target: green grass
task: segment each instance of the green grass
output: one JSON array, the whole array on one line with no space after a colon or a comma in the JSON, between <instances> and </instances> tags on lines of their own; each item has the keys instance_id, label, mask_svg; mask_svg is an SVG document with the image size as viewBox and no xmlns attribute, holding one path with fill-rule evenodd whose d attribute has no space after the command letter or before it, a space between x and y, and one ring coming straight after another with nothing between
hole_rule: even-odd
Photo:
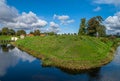
<instances>
[{"instance_id":1,"label":"green grass","mask_svg":"<svg viewBox=\"0 0 120 81\"><path fill-rule=\"evenodd\" d=\"M59 67L70 69L88 69L98 67L111 61L113 57L113 54L110 53L111 47L112 49L113 42L112 42L109 40L108 39L106 43L101 41L101 40L105 38L98 38L86 36L75 36L69 35L67 36L52 36L40 37L38 36L34 37L27 37L24 39L20 39L14 44L23 50L24 50L28 52L34 56L35 56L42 59L43 63L43 65L47 65Z\"/></svg>"},{"instance_id":2,"label":"green grass","mask_svg":"<svg viewBox=\"0 0 120 81\"><path fill-rule=\"evenodd\" d=\"M0 36L0 40L10 40L11 38L11 36Z\"/></svg>"}]
</instances>

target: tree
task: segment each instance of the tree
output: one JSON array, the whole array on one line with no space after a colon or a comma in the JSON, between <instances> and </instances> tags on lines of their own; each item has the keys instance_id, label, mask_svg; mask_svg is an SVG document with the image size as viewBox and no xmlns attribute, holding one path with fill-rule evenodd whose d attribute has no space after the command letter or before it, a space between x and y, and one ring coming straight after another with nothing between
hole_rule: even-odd
<instances>
[{"instance_id":1,"label":"tree","mask_svg":"<svg viewBox=\"0 0 120 81\"><path fill-rule=\"evenodd\" d=\"M2 28L2 32L1 30L2 34L3 35L8 35L9 31L10 30L6 27Z\"/></svg>"},{"instance_id":2,"label":"tree","mask_svg":"<svg viewBox=\"0 0 120 81\"><path fill-rule=\"evenodd\" d=\"M85 26L86 28L86 20L87 19L83 18L81 20L80 28L78 34L81 35L85 35L86 33Z\"/></svg>"},{"instance_id":3,"label":"tree","mask_svg":"<svg viewBox=\"0 0 120 81\"><path fill-rule=\"evenodd\" d=\"M16 34L15 30L11 29L9 29L9 35L15 35Z\"/></svg>"},{"instance_id":4,"label":"tree","mask_svg":"<svg viewBox=\"0 0 120 81\"><path fill-rule=\"evenodd\" d=\"M35 33L31 31L30 34L34 34Z\"/></svg>"},{"instance_id":5,"label":"tree","mask_svg":"<svg viewBox=\"0 0 120 81\"><path fill-rule=\"evenodd\" d=\"M17 36L20 36L21 34L20 30L19 29L16 33Z\"/></svg>"},{"instance_id":6,"label":"tree","mask_svg":"<svg viewBox=\"0 0 120 81\"><path fill-rule=\"evenodd\" d=\"M34 30L34 34L35 36L39 36L40 34L40 30Z\"/></svg>"},{"instance_id":7,"label":"tree","mask_svg":"<svg viewBox=\"0 0 120 81\"><path fill-rule=\"evenodd\" d=\"M54 35L58 35L54 32L49 32L48 35L53 36Z\"/></svg>"},{"instance_id":8,"label":"tree","mask_svg":"<svg viewBox=\"0 0 120 81\"><path fill-rule=\"evenodd\" d=\"M88 21L88 26L87 31L88 29L88 35L95 36L97 33L98 35L99 36L104 36L105 35L105 31L106 29L104 25L102 24L103 18L101 16L97 16L92 18Z\"/></svg>"},{"instance_id":9,"label":"tree","mask_svg":"<svg viewBox=\"0 0 120 81\"><path fill-rule=\"evenodd\" d=\"M98 31L99 36L103 37L106 36L106 27L103 25L101 25L99 26L97 31Z\"/></svg>"},{"instance_id":10,"label":"tree","mask_svg":"<svg viewBox=\"0 0 120 81\"><path fill-rule=\"evenodd\" d=\"M19 36L23 34L26 35L26 31L24 30L18 30L16 34L18 35L16 36Z\"/></svg>"},{"instance_id":11,"label":"tree","mask_svg":"<svg viewBox=\"0 0 120 81\"><path fill-rule=\"evenodd\" d=\"M116 34L116 37L119 37L120 35L120 33L118 31Z\"/></svg>"},{"instance_id":12,"label":"tree","mask_svg":"<svg viewBox=\"0 0 120 81\"><path fill-rule=\"evenodd\" d=\"M3 27L0 33L0 34L5 35L15 35L16 31L15 33L15 30L7 28L9 27L4 27L4 29Z\"/></svg>"},{"instance_id":13,"label":"tree","mask_svg":"<svg viewBox=\"0 0 120 81\"><path fill-rule=\"evenodd\" d=\"M0 29L0 35L2 35L2 31Z\"/></svg>"}]
</instances>

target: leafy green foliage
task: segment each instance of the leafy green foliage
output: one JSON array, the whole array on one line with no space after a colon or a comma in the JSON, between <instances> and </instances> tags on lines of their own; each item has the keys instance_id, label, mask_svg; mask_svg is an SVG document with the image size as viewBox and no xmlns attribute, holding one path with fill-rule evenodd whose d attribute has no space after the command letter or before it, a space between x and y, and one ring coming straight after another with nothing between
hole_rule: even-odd
<instances>
[{"instance_id":1,"label":"leafy green foliage","mask_svg":"<svg viewBox=\"0 0 120 81\"><path fill-rule=\"evenodd\" d=\"M93 36L97 35L98 32L98 36L105 36L106 34L106 30L105 32L106 29L104 25L102 25L103 18L101 16L97 16L92 18L88 21L88 29L87 27L88 33L89 35Z\"/></svg>"},{"instance_id":2,"label":"leafy green foliage","mask_svg":"<svg viewBox=\"0 0 120 81\"><path fill-rule=\"evenodd\" d=\"M17 36L19 36L23 34L26 35L26 31L24 30L18 30L16 33Z\"/></svg>"},{"instance_id":3,"label":"leafy green foliage","mask_svg":"<svg viewBox=\"0 0 120 81\"><path fill-rule=\"evenodd\" d=\"M17 33L14 29L10 29L7 27L3 27L1 31L0 30L0 35L6 35L11 36L12 35L16 35L21 36L19 35L24 34L25 36L26 32L25 30L18 30Z\"/></svg>"},{"instance_id":4,"label":"leafy green foliage","mask_svg":"<svg viewBox=\"0 0 120 81\"><path fill-rule=\"evenodd\" d=\"M34 34L35 33L31 31L30 34Z\"/></svg>"},{"instance_id":5,"label":"leafy green foliage","mask_svg":"<svg viewBox=\"0 0 120 81\"><path fill-rule=\"evenodd\" d=\"M85 35L86 33L86 28L85 30L86 24L86 19L84 18L82 19L81 20L80 28L78 34L81 35Z\"/></svg>"},{"instance_id":6,"label":"leafy green foliage","mask_svg":"<svg viewBox=\"0 0 120 81\"><path fill-rule=\"evenodd\" d=\"M40 30L34 30L34 34L35 36L39 36L40 34Z\"/></svg>"},{"instance_id":7,"label":"leafy green foliage","mask_svg":"<svg viewBox=\"0 0 120 81\"><path fill-rule=\"evenodd\" d=\"M10 29L9 30L9 35L15 35L16 32L14 31L16 30Z\"/></svg>"},{"instance_id":8,"label":"leafy green foliage","mask_svg":"<svg viewBox=\"0 0 120 81\"><path fill-rule=\"evenodd\" d=\"M8 35L9 31L10 30L6 27L2 28L2 32L1 30L2 34L3 35Z\"/></svg>"},{"instance_id":9,"label":"leafy green foliage","mask_svg":"<svg viewBox=\"0 0 120 81\"><path fill-rule=\"evenodd\" d=\"M47 34L51 36L56 35L58 35L54 32L48 32Z\"/></svg>"},{"instance_id":10,"label":"leafy green foliage","mask_svg":"<svg viewBox=\"0 0 120 81\"><path fill-rule=\"evenodd\" d=\"M99 31L97 31L99 35L99 36L103 37L106 36L106 29L104 25L100 25L97 30Z\"/></svg>"}]
</instances>

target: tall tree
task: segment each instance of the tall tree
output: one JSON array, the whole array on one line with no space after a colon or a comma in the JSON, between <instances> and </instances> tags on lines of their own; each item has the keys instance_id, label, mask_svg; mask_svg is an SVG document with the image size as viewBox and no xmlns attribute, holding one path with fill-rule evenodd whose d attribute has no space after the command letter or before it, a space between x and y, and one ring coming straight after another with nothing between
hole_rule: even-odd
<instances>
[{"instance_id":1,"label":"tall tree","mask_svg":"<svg viewBox=\"0 0 120 81\"><path fill-rule=\"evenodd\" d=\"M105 36L105 30L106 30L104 25L102 24L103 18L101 16L97 16L92 18L88 21L88 29L87 27L88 33L89 35L94 36L97 34L99 35L97 36L103 36L103 33Z\"/></svg>"},{"instance_id":2,"label":"tall tree","mask_svg":"<svg viewBox=\"0 0 120 81\"><path fill-rule=\"evenodd\" d=\"M24 30L18 30L16 34L19 36L23 34L26 35L26 31Z\"/></svg>"},{"instance_id":3,"label":"tall tree","mask_svg":"<svg viewBox=\"0 0 120 81\"><path fill-rule=\"evenodd\" d=\"M9 35L15 35L16 32L14 31L16 30L10 29L9 30Z\"/></svg>"},{"instance_id":4,"label":"tall tree","mask_svg":"<svg viewBox=\"0 0 120 81\"><path fill-rule=\"evenodd\" d=\"M2 28L2 32L1 30L2 34L3 35L8 35L9 31L10 30L6 27Z\"/></svg>"},{"instance_id":5,"label":"tall tree","mask_svg":"<svg viewBox=\"0 0 120 81\"><path fill-rule=\"evenodd\" d=\"M40 30L34 30L34 34L35 36L39 36L40 34Z\"/></svg>"},{"instance_id":6,"label":"tall tree","mask_svg":"<svg viewBox=\"0 0 120 81\"><path fill-rule=\"evenodd\" d=\"M58 35L54 32L49 32L48 35L53 36L54 35Z\"/></svg>"},{"instance_id":7,"label":"tall tree","mask_svg":"<svg viewBox=\"0 0 120 81\"><path fill-rule=\"evenodd\" d=\"M98 28L98 35L102 37L106 36L106 27L104 25L100 25Z\"/></svg>"},{"instance_id":8,"label":"tall tree","mask_svg":"<svg viewBox=\"0 0 120 81\"><path fill-rule=\"evenodd\" d=\"M34 34L35 33L31 31L30 34Z\"/></svg>"},{"instance_id":9,"label":"tall tree","mask_svg":"<svg viewBox=\"0 0 120 81\"><path fill-rule=\"evenodd\" d=\"M83 18L82 17L79 30L78 34L81 35L85 35L86 33L85 26L86 28L86 20L87 19Z\"/></svg>"},{"instance_id":10,"label":"tall tree","mask_svg":"<svg viewBox=\"0 0 120 81\"><path fill-rule=\"evenodd\" d=\"M2 35L2 31L0 29L0 35Z\"/></svg>"}]
</instances>

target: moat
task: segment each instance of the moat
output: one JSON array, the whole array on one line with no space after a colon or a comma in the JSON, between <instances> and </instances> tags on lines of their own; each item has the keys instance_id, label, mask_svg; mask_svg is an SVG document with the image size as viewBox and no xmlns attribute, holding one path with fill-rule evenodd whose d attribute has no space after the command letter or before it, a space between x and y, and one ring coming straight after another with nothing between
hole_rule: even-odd
<instances>
[{"instance_id":1,"label":"moat","mask_svg":"<svg viewBox=\"0 0 120 81\"><path fill-rule=\"evenodd\" d=\"M119 81L120 79L120 47L118 47L117 51L116 49L116 53L114 58L112 62L100 68L95 69L79 73L73 73L66 71L60 70L59 68L51 67L44 67L42 66L42 62L38 59L34 57L23 51L22 51L15 47L9 44L6 45L0 45L0 81Z\"/></svg>"}]
</instances>

